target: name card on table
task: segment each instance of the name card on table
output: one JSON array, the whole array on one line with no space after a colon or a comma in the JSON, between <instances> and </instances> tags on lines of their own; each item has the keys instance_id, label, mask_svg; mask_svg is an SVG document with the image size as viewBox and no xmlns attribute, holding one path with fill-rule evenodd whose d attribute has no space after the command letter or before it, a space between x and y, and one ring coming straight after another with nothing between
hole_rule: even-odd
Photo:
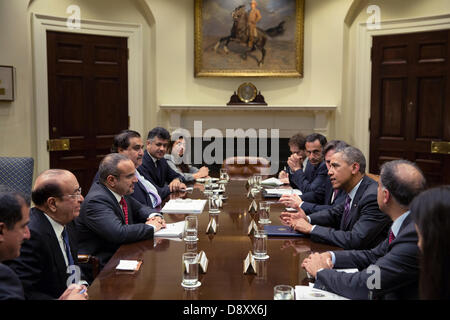
<instances>
[{"instance_id":1,"label":"name card on table","mask_svg":"<svg viewBox=\"0 0 450 320\"><path fill-rule=\"evenodd\" d=\"M209 261L207 257L206 256L205 252L203 250L198 253L197 257L198 263L199 261L200 270L202 273L206 273Z\"/></svg>"},{"instance_id":2,"label":"name card on table","mask_svg":"<svg viewBox=\"0 0 450 320\"><path fill-rule=\"evenodd\" d=\"M256 265L255 260L250 250L249 252L245 259L243 263L243 273L246 274L256 274Z\"/></svg>"},{"instance_id":3,"label":"name card on table","mask_svg":"<svg viewBox=\"0 0 450 320\"><path fill-rule=\"evenodd\" d=\"M256 213L257 211L257 204L255 200L253 200L250 205L248 209L249 214L250 213L252 212Z\"/></svg>"},{"instance_id":4,"label":"name card on table","mask_svg":"<svg viewBox=\"0 0 450 320\"><path fill-rule=\"evenodd\" d=\"M214 233L214 235L217 231L217 224L215 219L213 218L215 217L211 217L209 222L207 226L206 232L207 234L212 233Z\"/></svg>"},{"instance_id":5,"label":"name card on table","mask_svg":"<svg viewBox=\"0 0 450 320\"><path fill-rule=\"evenodd\" d=\"M249 225L248 230L248 235L254 234L255 231L258 230L258 227L255 221L254 222L253 218Z\"/></svg>"}]
</instances>

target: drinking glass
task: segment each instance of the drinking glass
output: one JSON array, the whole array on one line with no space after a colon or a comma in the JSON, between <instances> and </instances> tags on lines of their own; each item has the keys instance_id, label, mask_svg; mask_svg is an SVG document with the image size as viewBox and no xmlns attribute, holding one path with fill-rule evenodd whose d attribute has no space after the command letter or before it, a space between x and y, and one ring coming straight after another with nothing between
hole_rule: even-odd
<instances>
[{"instance_id":1,"label":"drinking glass","mask_svg":"<svg viewBox=\"0 0 450 320\"><path fill-rule=\"evenodd\" d=\"M255 259L266 259L268 258L267 251L267 232L264 230L256 230L254 234L253 251L253 255Z\"/></svg>"},{"instance_id":2,"label":"drinking glass","mask_svg":"<svg viewBox=\"0 0 450 320\"><path fill-rule=\"evenodd\" d=\"M198 263L197 254L193 252L187 252L182 254L182 286L186 288L194 288L199 285L198 276L198 267L199 269Z\"/></svg>"},{"instance_id":3,"label":"drinking glass","mask_svg":"<svg viewBox=\"0 0 450 320\"><path fill-rule=\"evenodd\" d=\"M294 289L292 286L286 285L276 285L274 288L274 300L294 300L295 295L294 293Z\"/></svg>"},{"instance_id":4,"label":"drinking glass","mask_svg":"<svg viewBox=\"0 0 450 320\"><path fill-rule=\"evenodd\" d=\"M269 224L271 223L270 218L270 203L266 201L260 201L259 204L259 219L258 223L263 224Z\"/></svg>"},{"instance_id":5,"label":"drinking glass","mask_svg":"<svg viewBox=\"0 0 450 320\"><path fill-rule=\"evenodd\" d=\"M184 240L187 241L197 241L198 239L197 235L198 233L198 223L197 216L188 216L185 218L184 235Z\"/></svg>"}]
</instances>

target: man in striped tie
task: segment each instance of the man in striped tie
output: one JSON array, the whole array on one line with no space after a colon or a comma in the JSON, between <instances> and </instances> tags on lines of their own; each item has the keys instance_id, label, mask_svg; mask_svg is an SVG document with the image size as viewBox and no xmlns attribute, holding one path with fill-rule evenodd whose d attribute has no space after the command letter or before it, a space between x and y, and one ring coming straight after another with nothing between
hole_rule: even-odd
<instances>
[{"instance_id":1,"label":"man in striped tie","mask_svg":"<svg viewBox=\"0 0 450 320\"><path fill-rule=\"evenodd\" d=\"M377 199L380 208L393 222L387 238L376 247L370 250L352 250L329 252L311 255L303 261L302 265L316 280L314 287L333 292L352 299L418 299L418 277L419 273L418 258L417 235L413 220L410 216L409 206L414 198L425 188L426 181L422 172L415 164L405 160L396 160L382 164ZM338 272L331 268L358 268L358 272L352 273Z\"/></svg>"}]
</instances>

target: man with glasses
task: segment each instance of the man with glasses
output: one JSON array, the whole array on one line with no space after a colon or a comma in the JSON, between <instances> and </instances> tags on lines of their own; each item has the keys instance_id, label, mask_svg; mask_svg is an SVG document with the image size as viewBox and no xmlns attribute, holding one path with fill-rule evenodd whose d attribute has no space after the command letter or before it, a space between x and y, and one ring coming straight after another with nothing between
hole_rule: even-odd
<instances>
[{"instance_id":1,"label":"man with glasses","mask_svg":"<svg viewBox=\"0 0 450 320\"><path fill-rule=\"evenodd\" d=\"M319 203L323 202L325 193L325 185L327 177L327 168L324 161L323 148L327 142L327 139L322 135L318 133L314 133L307 136L305 145L308 162L304 171L302 169L301 159L297 154L293 154L288 160L288 164L290 168L289 180L292 187L298 189L303 193L302 200L310 202Z\"/></svg>"},{"instance_id":2,"label":"man with glasses","mask_svg":"<svg viewBox=\"0 0 450 320\"><path fill-rule=\"evenodd\" d=\"M156 210L142 204L130 196L134 190L134 185L138 180L135 174L135 165L127 156L117 153L110 153L101 161L99 168L99 181L92 186L81 207L80 215L76 221L80 253L96 256L99 260L99 267L103 268L111 257L122 244L134 242L153 238L154 233L165 226L164 218ZM92 280L92 275L89 269L85 268L85 274Z\"/></svg>"},{"instance_id":3,"label":"man with glasses","mask_svg":"<svg viewBox=\"0 0 450 320\"><path fill-rule=\"evenodd\" d=\"M77 245L75 231L72 222L79 215L81 203L85 200L81 194L81 189L75 176L67 170L52 169L44 172L37 177L32 193L32 199L35 205L30 211L30 220L29 225L30 239L24 242L21 248L20 257L14 260L6 262L15 272L22 282L26 299L58 299L72 283L79 285L86 282L81 280L82 276L77 265ZM87 294L85 286L79 286L79 299L87 299Z\"/></svg>"}]
</instances>

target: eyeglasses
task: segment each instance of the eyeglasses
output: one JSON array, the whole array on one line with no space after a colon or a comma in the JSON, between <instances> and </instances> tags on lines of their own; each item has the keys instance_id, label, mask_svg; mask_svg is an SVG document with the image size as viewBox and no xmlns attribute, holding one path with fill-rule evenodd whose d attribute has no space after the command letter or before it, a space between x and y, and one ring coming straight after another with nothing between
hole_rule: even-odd
<instances>
[{"instance_id":1,"label":"eyeglasses","mask_svg":"<svg viewBox=\"0 0 450 320\"><path fill-rule=\"evenodd\" d=\"M76 199L82 196L81 194L82 190L82 188L80 187L74 192L76 193L65 195L62 197L66 196L72 198L76 198Z\"/></svg>"}]
</instances>

